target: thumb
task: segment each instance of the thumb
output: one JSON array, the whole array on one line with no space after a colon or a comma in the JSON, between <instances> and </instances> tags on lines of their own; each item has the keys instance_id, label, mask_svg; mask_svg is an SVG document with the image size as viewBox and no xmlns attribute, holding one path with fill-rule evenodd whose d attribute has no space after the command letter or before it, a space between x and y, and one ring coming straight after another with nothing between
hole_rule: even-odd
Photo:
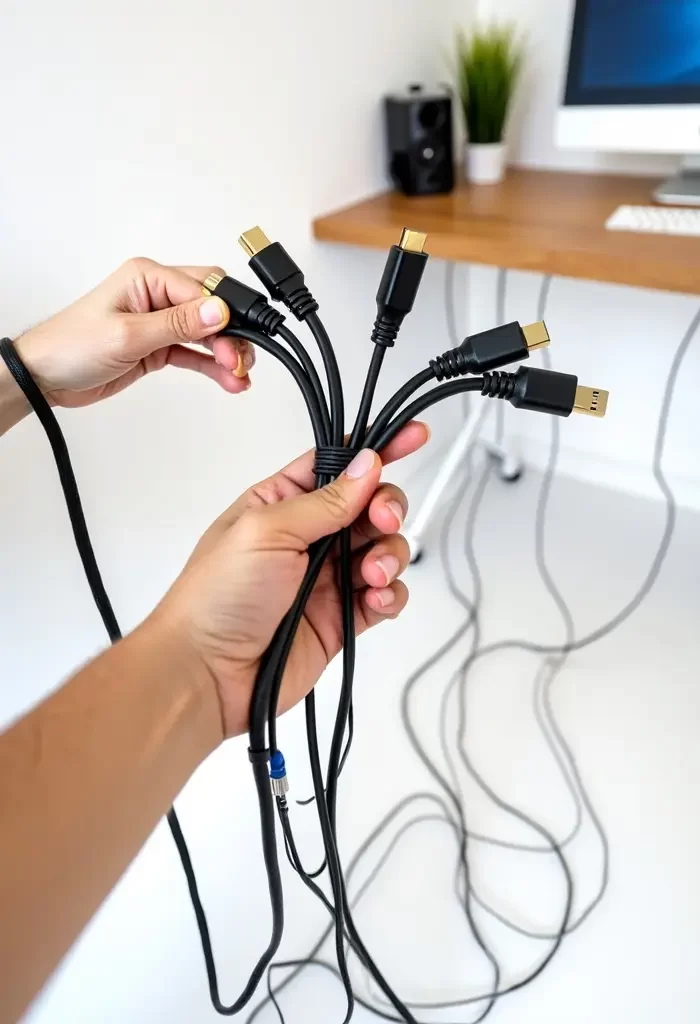
<instances>
[{"instance_id":1,"label":"thumb","mask_svg":"<svg viewBox=\"0 0 700 1024\"><path fill-rule=\"evenodd\" d=\"M273 531L297 538L305 547L352 524L369 503L378 486L381 474L382 464L378 455L370 449L364 449L358 453L345 471L337 480L323 488L292 499L267 506L265 513L267 527Z\"/></svg>"},{"instance_id":2,"label":"thumb","mask_svg":"<svg viewBox=\"0 0 700 1024\"><path fill-rule=\"evenodd\" d=\"M229 308L223 300L214 296L197 299L150 313L142 314L125 314L126 332L130 352L141 358L167 345L184 342L196 342L219 332L227 325L230 314Z\"/></svg>"}]
</instances>

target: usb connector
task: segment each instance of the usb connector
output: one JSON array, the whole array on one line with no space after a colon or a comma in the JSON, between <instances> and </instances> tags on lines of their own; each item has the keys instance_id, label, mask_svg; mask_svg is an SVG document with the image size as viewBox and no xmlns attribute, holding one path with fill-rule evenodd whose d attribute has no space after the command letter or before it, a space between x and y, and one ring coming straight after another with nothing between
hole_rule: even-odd
<instances>
[{"instance_id":1,"label":"usb connector","mask_svg":"<svg viewBox=\"0 0 700 1024\"><path fill-rule=\"evenodd\" d=\"M599 418L603 418L606 414L609 395L608 391L579 385L576 389L574 408L575 412Z\"/></svg>"},{"instance_id":2,"label":"usb connector","mask_svg":"<svg viewBox=\"0 0 700 1024\"><path fill-rule=\"evenodd\" d=\"M249 258L253 258L264 249L271 245L270 240L259 226L256 226L240 235L239 243L247 254Z\"/></svg>"},{"instance_id":3,"label":"usb connector","mask_svg":"<svg viewBox=\"0 0 700 1024\"><path fill-rule=\"evenodd\" d=\"M492 371L529 358L530 352L540 349L550 344L550 337L544 321L540 321L522 328L517 321L497 327L466 338L460 346L431 361L430 366L437 380L444 380L468 374L479 374Z\"/></svg>"},{"instance_id":4,"label":"usb connector","mask_svg":"<svg viewBox=\"0 0 700 1024\"><path fill-rule=\"evenodd\" d=\"M427 236L423 233L404 228L398 245L393 245L389 252L377 294L377 313L371 339L376 344L386 347L393 346L405 317L412 310L428 258L424 248Z\"/></svg>"},{"instance_id":5,"label":"usb connector","mask_svg":"<svg viewBox=\"0 0 700 1024\"><path fill-rule=\"evenodd\" d=\"M298 320L304 320L309 314L318 311L318 304L306 286L303 272L289 255L279 242L271 242L264 232L258 225L240 235L239 243L249 257L249 266L265 287L273 300L283 302Z\"/></svg>"},{"instance_id":6,"label":"usb connector","mask_svg":"<svg viewBox=\"0 0 700 1024\"><path fill-rule=\"evenodd\" d=\"M497 395L506 398L514 407L565 417L574 412L603 417L607 410L608 391L579 386L577 376L535 367L520 366L515 374L509 375L511 392ZM494 373L493 378L500 376Z\"/></svg>"},{"instance_id":7,"label":"usb connector","mask_svg":"<svg viewBox=\"0 0 700 1024\"><path fill-rule=\"evenodd\" d=\"M284 320L284 315L270 305L263 294L233 278L212 273L205 280L202 287L203 295L215 295L225 302L231 312L231 326L246 326L274 336Z\"/></svg>"},{"instance_id":8,"label":"usb connector","mask_svg":"<svg viewBox=\"0 0 700 1024\"><path fill-rule=\"evenodd\" d=\"M546 325L543 320L521 328L528 352L535 351L548 346L551 340Z\"/></svg>"},{"instance_id":9,"label":"usb connector","mask_svg":"<svg viewBox=\"0 0 700 1024\"><path fill-rule=\"evenodd\" d=\"M425 243L427 239L427 234L420 232L404 228L402 234L398 247L407 252L422 254L424 250Z\"/></svg>"}]
</instances>

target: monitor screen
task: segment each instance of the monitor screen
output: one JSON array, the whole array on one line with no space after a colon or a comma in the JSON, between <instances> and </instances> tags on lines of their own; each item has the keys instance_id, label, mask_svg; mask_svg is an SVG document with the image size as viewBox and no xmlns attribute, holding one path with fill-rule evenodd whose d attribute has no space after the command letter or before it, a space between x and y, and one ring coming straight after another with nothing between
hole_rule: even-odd
<instances>
[{"instance_id":1,"label":"monitor screen","mask_svg":"<svg viewBox=\"0 0 700 1024\"><path fill-rule=\"evenodd\" d=\"M565 104L569 106L635 104L700 104L700 0L577 0L574 22Z\"/></svg>"}]
</instances>

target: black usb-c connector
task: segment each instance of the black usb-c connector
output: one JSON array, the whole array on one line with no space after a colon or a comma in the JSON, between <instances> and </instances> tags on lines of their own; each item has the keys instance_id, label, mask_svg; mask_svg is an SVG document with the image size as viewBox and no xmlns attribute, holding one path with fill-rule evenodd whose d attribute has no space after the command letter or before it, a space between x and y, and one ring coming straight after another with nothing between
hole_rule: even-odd
<instances>
[{"instance_id":1,"label":"black usb-c connector","mask_svg":"<svg viewBox=\"0 0 700 1024\"><path fill-rule=\"evenodd\" d=\"M389 252L377 294L377 314L371 338L374 343L386 347L393 346L404 319L412 310L429 255L423 251L427 236L423 233L404 228L399 245L393 245Z\"/></svg>"},{"instance_id":2,"label":"black usb-c connector","mask_svg":"<svg viewBox=\"0 0 700 1024\"><path fill-rule=\"evenodd\" d=\"M285 319L284 315L270 305L263 294L239 281L228 276L223 277L217 274L211 274L205 279L202 290L204 295L215 295L224 301L231 312L231 327L244 326L274 336Z\"/></svg>"},{"instance_id":3,"label":"black usb-c connector","mask_svg":"<svg viewBox=\"0 0 700 1024\"><path fill-rule=\"evenodd\" d=\"M271 242L258 225L240 236L239 243L248 255L250 267L267 290L273 300L282 302L298 320L303 320L318 310L318 304L305 284L304 274L298 266L279 242Z\"/></svg>"},{"instance_id":4,"label":"black usb-c connector","mask_svg":"<svg viewBox=\"0 0 700 1024\"><path fill-rule=\"evenodd\" d=\"M460 346L445 353L429 363L436 379L440 381L468 374L480 374L494 370L528 358L531 352L550 345L550 337L545 323L541 321L523 327L516 321L467 337Z\"/></svg>"}]
</instances>

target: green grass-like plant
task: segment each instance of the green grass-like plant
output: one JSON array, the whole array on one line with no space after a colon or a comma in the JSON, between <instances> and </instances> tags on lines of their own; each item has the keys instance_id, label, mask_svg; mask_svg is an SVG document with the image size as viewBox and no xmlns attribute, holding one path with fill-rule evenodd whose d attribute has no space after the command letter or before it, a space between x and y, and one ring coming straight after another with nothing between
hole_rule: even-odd
<instances>
[{"instance_id":1,"label":"green grass-like plant","mask_svg":"<svg viewBox=\"0 0 700 1024\"><path fill-rule=\"evenodd\" d=\"M460 99L464 113L469 141L476 144L497 143L502 142L511 100L519 77L523 60L523 47L512 24L497 25L474 31L469 37L461 29L456 35L456 69Z\"/></svg>"}]
</instances>

